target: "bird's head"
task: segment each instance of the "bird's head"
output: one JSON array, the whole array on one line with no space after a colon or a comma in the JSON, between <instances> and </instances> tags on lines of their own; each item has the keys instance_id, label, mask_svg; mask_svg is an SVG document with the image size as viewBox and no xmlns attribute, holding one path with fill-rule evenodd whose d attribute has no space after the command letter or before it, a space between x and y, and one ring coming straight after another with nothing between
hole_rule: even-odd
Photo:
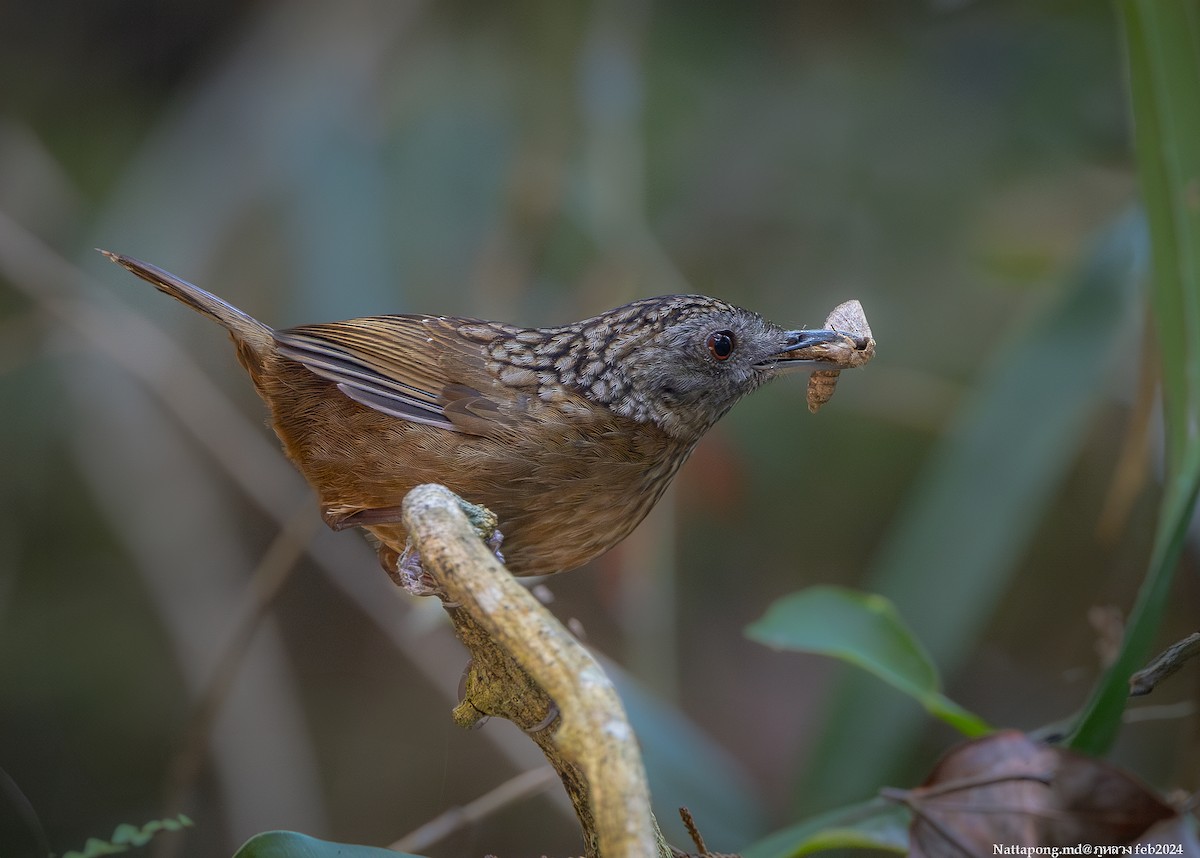
<instances>
[{"instance_id":1,"label":"bird's head","mask_svg":"<svg viewBox=\"0 0 1200 858\"><path fill-rule=\"evenodd\" d=\"M558 380L612 410L640 422L653 422L676 439L695 442L744 395L780 374L792 370L810 370L831 366L819 358L820 345L840 339L839 334L824 330L786 330L764 320L761 316L719 300L701 296L667 296L638 301L570 326L545 331L549 335L539 347L555 366Z\"/></svg>"}]
</instances>

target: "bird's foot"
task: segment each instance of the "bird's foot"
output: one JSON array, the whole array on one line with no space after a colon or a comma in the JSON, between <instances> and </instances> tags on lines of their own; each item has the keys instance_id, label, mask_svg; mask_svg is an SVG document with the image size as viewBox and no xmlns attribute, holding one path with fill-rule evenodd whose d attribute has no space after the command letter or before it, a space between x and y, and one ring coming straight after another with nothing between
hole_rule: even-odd
<instances>
[{"instance_id":1,"label":"bird's foot","mask_svg":"<svg viewBox=\"0 0 1200 858\"><path fill-rule=\"evenodd\" d=\"M485 545L490 548L498 561L503 565L505 561L504 555L500 549L503 541L503 535L499 529L494 529L490 537L485 539Z\"/></svg>"},{"instance_id":2,"label":"bird's foot","mask_svg":"<svg viewBox=\"0 0 1200 858\"><path fill-rule=\"evenodd\" d=\"M419 551L409 543L398 557L396 565L396 580L398 584L411 594L419 596L437 595L445 600L445 595L435 580L423 567Z\"/></svg>"},{"instance_id":3,"label":"bird's foot","mask_svg":"<svg viewBox=\"0 0 1200 858\"><path fill-rule=\"evenodd\" d=\"M397 553L395 549L385 544L379 544L378 551L380 564L395 584L413 595L421 596L436 595L443 600L445 607L458 607L457 603L450 602L436 580L423 567L419 551L409 541L402 552ZM504 535L497 529L493 528L491 535L484 539L485 545L489 548L500 563L504 564L504 558L500 548Z\"/></svg>"},{"instance_id":4,"label":"bird's foot","mask_svg":"<svg viewBox=\"0 0 1200 858\"><path fill-rule=\"evenodd\" d=\"M386 544L379 544L378 555L381 566L395 584L411 594L419 596L437 595L445 597L436 581L423 569L419 552L410 542L401 553Z\"/></svg>"},{"instance_id":5,"label":"bird's foot","mask_svg":"<svg viewBox=\"0 0 1200 858\"><path fill-rule=\"evenodd\" d=\"M446 601L445 592L421 564L421 554L409 539L402 552L398 552L384 541L379 543L379 562L397 587L401 587L418 596L437 595L447 607L458 607L457 602ZM500 563L504 564L504 554L500 553L500 545L504 540L504 535L498 531L496 514L489 509L458 497L463 512L472 526Z\"/></svg>"}]
</instances>

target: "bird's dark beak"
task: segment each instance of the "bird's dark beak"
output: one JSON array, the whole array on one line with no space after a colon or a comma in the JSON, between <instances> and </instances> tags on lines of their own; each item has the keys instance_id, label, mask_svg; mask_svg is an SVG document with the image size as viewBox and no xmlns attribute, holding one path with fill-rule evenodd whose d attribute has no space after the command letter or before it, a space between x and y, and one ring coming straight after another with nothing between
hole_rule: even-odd
<instances>
[{"instance_id":1,"label":"bird's dark beak","mask_svg":"<svg viewBox=\"0 0 1200 858\"><path fill-rule=\"evenodd\" d=\"M835 343L845 345L846 336L836 331L824 329L789 331L785 333L786 341L783 349L761 362L782 370L810 370L827 368L836 363L829 347Z\"/></svg>"}]
</instances>

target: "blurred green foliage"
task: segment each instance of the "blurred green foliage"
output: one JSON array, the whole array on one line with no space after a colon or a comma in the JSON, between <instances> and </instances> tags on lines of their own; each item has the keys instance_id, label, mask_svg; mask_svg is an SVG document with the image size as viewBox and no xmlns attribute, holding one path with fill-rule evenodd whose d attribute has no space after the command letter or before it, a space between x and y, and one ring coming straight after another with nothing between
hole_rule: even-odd
<instances>
[{"instance_id":1,"label":"blurred green foliage","mask_svg":"<svg viewBox=\"0 0 1200 858\"><path fill-rule=\"evenodd\" d=\"M125 853L134 848L145 846L160 832L177 832L193 824L189 818L182 814L177 817L151 821L141 826L137 826L127 823L119 825L107 842L96 838L89 838L87 843L81 851L72 850L65 853L62 858L97 858L101 856Z\"/></svg>"},{"instance_id":2,"label":"blurred green foliage","mask_svg":"<svg viewBox=\"0 0 1200 858\"><path fill-rule=\"evenodd\" d=\"M262 424L262 411L220 333L105 263L91 248L105 246L164 265L277 326L378 312L453 312L536 325L576 319L637 296L685 290L721 295L782 323L815 325L842 299L861 299L880 346L872 366L844 376L835 399L816 417L805 412L803 383L781 381L743 402L696 451L671 499L632 539L588 569L551 580L555 609L677 711L641 728L663 827L689 804L711 849L729 852L832 801L870 798L861 785L840 796L821 770L874 786L915 784L952 735L930 719L877 715L840 740L847 724L829 720L842 672L823 659L769 652L740 633L774 599L816 582L864 588L897 557L895 530L920 512L923 481L960 434L983 385L1009 368L1013 394L999 413L979 413L987 443L953 456L952 522L936 518L904 555L962 577L921 580L889 595L945 673L948 696L995 723L1031 728L1074 712L1101 671L1089 607L1132 604L1150 550L1160 481L1155 446L1115 528L1096 535L1135 406L1144 322L1129 291L1129 258L1090 251L1136 199L1118 19L1093 0L692 3L281 1L206 4L115 2L7 5L0 15L0 500L0 766L0 853L19 857L44 852L23 808L33 809L57 851L127 819L165 816L176 799L197 824L173 844L185 855L229 854L255 832L284 827L345 842L385 844L534 764L524 739L495 724L464 735L446 717L463 659L435 613L394 595L357 535L319 533L273 605L221 708L208 756L181 758L192 710L251 603L248 581L278 533L309 501ZM433 856L575 852L578 834L562 802L548 794L510 807L419 852ZM1145 721L1122 731L1114 756L1159 787L1196 789L1197 743L1189 721ZM1187 551L1159 641L1193 630L1198 590ZM1082 294L1075 275L1089 258L1120 297ZM989 494L1030 461L1040 468L1018 496ZM697 758L727 767L707 782L677 773ZM1195 699L1184 674L1156 695L1162 703ZM1101 342L1066 335L1100 316L1108 327ZM952 559L973 553L995 573L984 580ZM943 655L933 625L962 629ZM1019 531L993 509L1024 513ZM1047 322L1066 306L1070 329ZM1047 407L1071 417L1046 425Z\"/></svg>"},{"instance_id":3,"label":"blurred green foliage","mask_svg":"<svg viewBox=\"0 0 1200 858\"><path fill-rule=\"evenodd\" d=\"M1153 265L1151 296L1161 366L1164 433L1164 488L1161 511L1146 575L1131 613L1121 649L1091 696L1072 733L1071 746L1093 754L1105 753L1118 735L1128 693L1128 677L1148 660L1172 594L1174 577L1193 520L1200 483L1200 237L1200 149L1195 145L1200 129L1200 9L1195 4L1161 4L1130 0L1119 5L1127 49L1132 106L1137 132L1137 159L1150 230Z\"/></svg>"},{"instance_id":4,"label":"blurred green foliage","mask_svg":"<svg viewBox=\"0 0 1200 858\"><path fill-rule=\"evenodd\" d=\"M1021 569L1018 562L1073 461L1081 436L1122 353L1132 348L1126 324L1136 314L1134 298L1138 259L1144 259L1145 231L1140 218L1124 217L1100 235L1083 266L997 353L992 365L982 372L939 445L930 456L882 543L866 579L866 588L892 598L938 664L955 670L972 649L998 599ZM898 777L911 748L902 738L921 729L916 712L882 696L859 677L851 676L836 696L818 757L806 774L806 784L830 801L856 799L880 778ZM843 765L848 754L873 760L872 773ZM889 724L888 733L875 733L870 727L881 718ZM993 454L1015 436L1021 439L1002 456ZM1061 347L1049 361L1044 349L1050 341Z\"/></svg>"}]
</instances>

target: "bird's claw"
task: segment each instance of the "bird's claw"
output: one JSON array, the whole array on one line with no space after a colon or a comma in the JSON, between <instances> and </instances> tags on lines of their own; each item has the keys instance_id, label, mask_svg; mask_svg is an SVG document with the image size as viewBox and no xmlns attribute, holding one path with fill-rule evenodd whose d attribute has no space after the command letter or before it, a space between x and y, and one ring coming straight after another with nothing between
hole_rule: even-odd
<instances>
[{"instance_id":1,"label":"bird's claw","mask_svg":"<svg viewBox=\"0 0 1200 858\"><path fill-rule=\"evenodd\" d=\"M423 567L419 551L410 542L397 559L395 569L396 573L395 580L406 591L417 596L437 595L441 598L445 595L435 580Z\"/></svg>"},{"instance_id":2,"label":"bird's claw","mask_svg":"<svg viewBox=\"0 0 1200 858\"><path fill-rule=\"evenodd\" d=\"M419 551L410 541L400 553L386 545L379 545L379 557L381 565L395 584L413 595L420 596L438 595L442 599L445 607L457 607L458 603L447 601L444 592L435 579L423 567ZM503 539L502 531L493 528L491 535L484 539L485 545L491 550L498 561L503 565L504 557L500 549Z\"/></svg>"}]
</instances>

